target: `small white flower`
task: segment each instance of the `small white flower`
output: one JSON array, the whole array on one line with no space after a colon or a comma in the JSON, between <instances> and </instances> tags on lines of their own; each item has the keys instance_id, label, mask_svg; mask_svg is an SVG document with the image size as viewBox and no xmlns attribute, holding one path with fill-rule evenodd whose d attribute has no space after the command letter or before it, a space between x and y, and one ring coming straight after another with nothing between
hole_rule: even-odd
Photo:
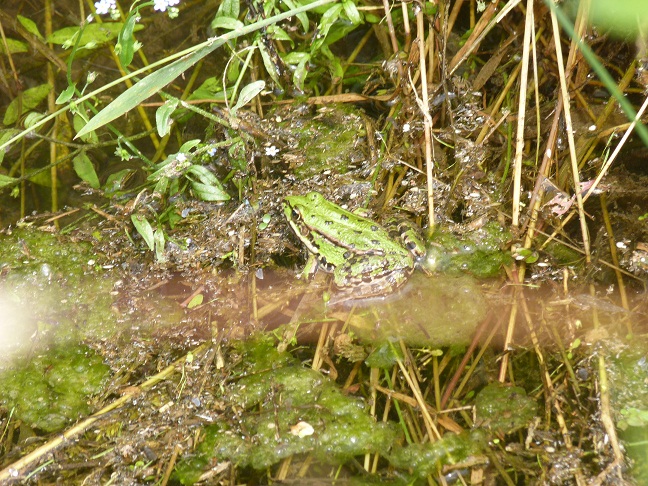
<instances>
[{"instance_id":1,"label":"small white flower","mask_svg":"<svg viewBox=\"0 0 648 486\"><path fill-rule=\"evenodd\" d=\"M279 153L279 149L275 146L273 145L265 148L265 153L267 156L274 157Z\"/></svg>"},{"instance_id":2,"label":"small white flower","mask_svg":"<svg viewBox=\"0 0 648 486\"><path fill-rule=\"evenodd\" d=\"M176 157L177 162L184 163L187 159L187 158L186 154L182 153L179 153Z\"/></svg>"},{"instance_id":3,"label":"small white flower","mask_svg":"<svg viewBox=\"0 0 648 486\"><path fill-rule=\"evenodd\" d=\"M209 156L213 157L215 156L217 152L217 148L215 147L211 147L207 152Z\"/></svg>"},{"instance_id":4,"label":"small white flower","mask_svg":"<svg viewBox=\"0 0 648 486\"><path fill-rule=\"evenodd\" d=\"M176 6L179 2L179 0L154 0L154 10L160 11L163 12L169 7Z\"/></svg>"},{"instance_id":5,"label":"small white flower","mask_svg":"<svg viewBox=\"0 0 648 486\"><path fill-rule=\"evenodd\" d=\"M408 133L411 129L411 125L409 123L405 123L402 128L403 133Z\"/></svg>"},{"instance_id":6,"label":"small white flower","mask_svg":"<svg viewBox=\"0 0 648 486\"><path fill-rule=\"evenodd\" d=\"M103 15L108 13L116 9L116 0L100 0L95 3L95 10L98 15Z\"/></svg>"}]
</instances>

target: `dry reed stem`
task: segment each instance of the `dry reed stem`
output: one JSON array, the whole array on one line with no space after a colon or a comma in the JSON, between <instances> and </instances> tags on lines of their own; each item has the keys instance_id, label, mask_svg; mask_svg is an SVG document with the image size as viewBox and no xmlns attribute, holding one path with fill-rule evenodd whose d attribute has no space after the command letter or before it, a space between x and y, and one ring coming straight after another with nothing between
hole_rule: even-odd
<instances>
[{"instance_id":1,"label":"dry reed stem","mask_svg":"<svg viewBox=\"0 0 648 486\"><path fill-rule=\"evenodd\" d=\"M527 0L527 4L523 42L523 48L520 77L520 88L518 96L518 115L514 162L512 214L512 225L517 228L519 226L522 164L524 148L524 131L526 115L526 109L530 48L534 19L533 0Z\"/></svg>"},{"instance_id":2,"label":"dry reed stem","mask_svg":"<svg viewBox=\"0 0 648 486\"><path fill-rule=\"evenodd\" d=\"M415 397L419 408L423 417L423 421L426 429L429 441L433 442L442 438L428 410L427 405L423 397L415 374L409 372L402 360L398 359L397 362L403 376L407 382ZM404 356L407 356L407 351L404 343L401 339L400 344L401 349L403 352Z\"/></svg>"},{"instance_id":3,"label":"dry reed stem","mask_svg":"<svg viewBox=\"0 0 648 486\"><path fill-rule=\"evenodd\" d=\"M563 106L570 157L573 182L581 229L582 238L585 254L586 264L590 264L591 260L589 236L580 188L580 181L578 163L573 134L573 127L569 99L570 101L565 74L561 45L559 41L560 37L559 28L555 12L551 10L551 17L554 36L556 40L554 44L555 48L560 84L562 95Z\"/></svg>"}]
</instances>

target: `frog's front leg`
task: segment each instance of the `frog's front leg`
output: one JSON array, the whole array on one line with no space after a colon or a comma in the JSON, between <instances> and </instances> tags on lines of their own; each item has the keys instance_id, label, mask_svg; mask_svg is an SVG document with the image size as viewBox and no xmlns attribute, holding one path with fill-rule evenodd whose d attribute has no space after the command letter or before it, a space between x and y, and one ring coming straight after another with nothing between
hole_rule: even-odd
<instances>
[{"instance_id":1,"label":"frog's front leg","mask_svg":"<svg viewBox=\"0 0 648 486\"><path fill-rule=\"evenodd\" d=\"M309 279L317 270L319 266L319 262L317 256L309 252L308 258L304 268L301 273L300 278L305 279Z\"/></svg>"}]
</instances>

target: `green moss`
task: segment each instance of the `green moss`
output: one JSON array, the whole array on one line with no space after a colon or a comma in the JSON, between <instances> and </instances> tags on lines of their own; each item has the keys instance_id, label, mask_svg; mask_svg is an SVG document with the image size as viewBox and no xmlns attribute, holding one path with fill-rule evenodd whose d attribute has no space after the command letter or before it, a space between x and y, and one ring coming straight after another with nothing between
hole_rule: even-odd
<instances>
[{"instance_id":1,"label":"green moss","mask_svg":"<svg viewBox=\"0 0 648 486\"><path fill-rule=\"evenodd\" d=\"M88 396L100 391L109 373L109 367L103 364L102 358L85 346L74 346L64 345L53 349L0 374L0 403L7 408L15 408L16 417L33 427L49 432L61 429L69 422L89 413Z\"/></svg>"},{"instance_id":2,"label":"green moss","mask_svg":"<svg viewBox=\"0 0 648 486\"><path fill-rule=\"evenodd\" d=\"M241 356L255 356L264 360L266 356L279 356L285 367L260 371L244 377L222 389L219 399L224 401L229 409L238 411L229 422L225 420L204 429L204 439L198 448L197 455L182 460L175 471L176 479L185 484L193 484L200 475L200 469L213 458L231 461L241 467L264 469L294 455L311 453L324 462L341 463L355 456L371 452L386 453L396 438L398 428L393 424L377 424L369 414L367 405L363 400L345 395L334 383L320 373L304 367L292 357L288 359L265 338L245 344L239 343L237 349ZM298 428L300 423L312 426L312 433L299 435ZM235 372L243 368L254 368L250 363L241 361Z\"/></svg>"},{"instance_id":3,"label":"green moss","mask_svg":"<svg viewBox=\"0 0 648 486\"><path fill-rule=\"evenodd\" d=\"M537 410L537 405L535 401L527 396L525 391L522 387L506 386L498 383L494 383L487 386L478 393L475 401L477 416L477 424L491 429L498 433L508 434L527 426L536 414Z\"/></svg>"},{"instance_id":4,"label":"green moss","mask_svg":"<svg viewBox=\"0 0 648 486\"><path fill-rule=\"evenodd\" d=\"M479 229L469 233L460 238L442 229L437 229L431 239L431 245L427 255L427 264L432 270L450 273L460 273L465 272L480 278L487 278L496 276L500 274L503 266L511 264L513 260L509 251L503 249L511 238L511 233L494 222L490 222Z\"/></svg>"},{"instance_id":5,"label":"green moss","mask_svg":"<svg viewBox=\"0 0 648 486\"><path fill-rule=\"evenodd\" d=\"M443 466L462 462L484 451L487 447L486 433L477 429L476 431L466 431L459 434L448 433L440 440L432 443L420 444L412 444L395 450L389 457L390 463L397 468L407 470L413 475L421 478L433 474L438 474Z\"/></svg>"}]
</instances>

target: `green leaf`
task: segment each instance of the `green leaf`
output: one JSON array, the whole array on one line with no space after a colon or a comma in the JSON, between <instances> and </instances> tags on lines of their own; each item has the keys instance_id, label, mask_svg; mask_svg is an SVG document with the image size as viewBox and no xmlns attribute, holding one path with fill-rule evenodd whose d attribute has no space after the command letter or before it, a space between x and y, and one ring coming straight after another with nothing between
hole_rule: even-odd
<instances>
[{"instance_id":1,"label":"green leaf","mask_svg":"<svg viewBox=\"0 0 648 486\"><path fill-rule=\"evenodd\" d=\"M192 309L202 304L204 299L204 295L202 294L196 294L190 301L187 305L187 309Z\"/></svg>"},{"instance_id":2,"label":"green leaf","mask_svg":"<svg viewBox=\"0 0 648 486\"><path fill-rule=\"evenodd\" d=\"M317 0L312 3L290 11L256 22L237 31L229 32L215 39L211 39L189 54L162 68L138 82L114 100L98 114L77 134L76 138L95 130L134 108L140 103L156 93L197 62L221 46L227 41L255 31L296 14L330 3L333 0Z\"/></svg>"},{"instance_id":3,"label":"green leaf","mask_svg":"<svg viewBox=\"0 0 648 486\"><path fill-rule=\"evenodd\" d=\"M196 89L188 98L189 100L198 99L211 99L224 100L225 98L222 88L222 80L218 77L210 77L203 82L201 86Z\"/></svg>"},{"instance_id":4,"label":"green leaf","mask_svg":"<svg viewBox=\"0 0 648 486\"><path fill-rule=\"evenodd\" d=\"M286 63L294 65L298 64L302 62L310 60L311 54L306 52L294 51L286 54L283 58Z\"/></svg>"},{"instance_id":5,"label":"green leaf","mask_svg":"<svg viewBox=\"0 0 648 486\"><path fill-rule=\"evenodd\" d=\"M130 12L129 16L123 26L118 35L117 42L115 49L118 53L120 62L123 67L128 67L131 63L133 59L135 51L135 46L136 42L133 34L136 26L137 26L138 12Z\"/></svg>"},{"instance_id":6,"label":"green leaf","mask_svg":"<svg viewBox=\"0 0 648 486\"><path fill-rule=\"evenodd\" d=\"M43 36L41 34L35 22L28 18L17 14L17 19L22 26L29 32L34 35L41 40L43 40Z\"/></svg>"},{"instance_id":7,"label":"green leaf","mask_svg":"<svg viewBox=\"0 0 648 486\"><path fill-rule=\"evenodd\" d=\"M5 143L21 132L22 131L18 129L11 128L5 129L0 130L0 145ZM0 151L0 165L3 159L6 152L6 148Z\"/></svg>"},{"instance_id":8,"label":"green leaf","mask_svg":"<svg viewBox=\"0 0 648 486\"><path fill-rule=\"evenodd\" d=\"M234 18L226 17L215 17L211 24L211 28L215 30L219 28L227 30L234 30L243 28L244 24L240 21Z\"/></svg>"},{"instance_id":9,"label":"green leaf","mask_svg":"<svg viewBox=\"0 0 648 486\"><path fill-rule=\"evenodd\" d=\"M215 40L212 45L208 45L162 68L141 80L119 96L105 108L88 122L86 126L77 134L76 138L95 130L134 108L140 103L155 94L198 61L224 43L223 37Z\"/></svg>"},{"instance_id":10,"label":"green leaf","mask_svg":"<svg viewBox=\"0 0 648 486\"><path fill-rule=\"evenodd\" d=\"M73 127L75 132L77 132L83 128L87 122L87 118L83 114L78 111L76 111L73 116ZM99 141L96 133L92 132L81 137L84 142L89 143L95 144Z\"/></svg>"},{"instance_id":11,"label":"green leaf","mask_svg":"<svg viewBox=\"0 0 648 486\"><path fill-rule=\"evenodd\" d=\"M201 139L192 139L182 144L182 145L179 150L179 153L187 153L192 149L196 147L197 145L201 143Z\"/></svg>"},{"instance_id":12,"label":"green leaf","mask_svg":"<svg viewBox=\"0 0 648 486\"><path fill-rule=\"evenodd\" d=\"M268 74L277 86L282 87L277 71L277 67L276 67L267 50L263 42L259 40L256 44L259 49L265 69Z\"/></svg>"},{"instance_id":13,"label":"green leaf","mask_svg":"<svg viewBox=\"0 0 648 486\"><path fill-rule=\"evenodd\" d=\"M337 4L330 7L322 16L318 28L318 35L316 40L312 43L310 51L313 53L317 52L325 42L329 32L334 23L338 20L343 9L342 5Z\"/></svg>"},{"instance_id":14,"label":"green leaf","mask_svg":"<svg viewBox=\"0 0 648 486\"><path fill-rule=\"evenodd\" d=\"M245 86L241 89L237 103L232 107L231 111L234 116L239 109L244 106L257 96L265 87L265 81L261 80L249 84Z\"/></svg>"},{"instance_id":15,"label":"green leaf","mask_svg":"<svg viewBox=\"0 0 648 486\"><path fill-rule=\"evenodd\" d=\"M48 84L44 84L27 90L18 95L18 97L11 101L5 113L3 121L3 125L11 125L15 123L22 114L38 106L47 96L52 89L52 87Z\"/></svg>"},{"instance_id":16,"label":"green leaf","mask_svg":"<svg viewBox=\"0 0 648 486\"><path fill-rule=\"evenodd\" d=\"M299 90L303 91L305 79L308 72L307 67L310 60L310 55L298 63L293 75L293 81L295 85Z\"/></svg>"},{"instance_id":17,"label":"green leaf","mask_svg":"<svg viewBox=\"0 0 648 486\"><path fill-rule=\"evenodd\" d=\"M159 136L162 137L166 136L170 131L172 124L171 116L179 104L177 100L168 100L156 110L156 125Z\"/></svg>"},{"instance_id":18,"label":"green leaf","mask_svg":"<svg viewBox=\"0 0 648 486\"><path fill-rule=\"evenodd\" d=\"M308 17L305 12L304 13L298 14L296 15L302 26L304 33L307 33L309 29L309 22ZM283 0L283 3L291 10L297 9L295 3L291 0Z\"/></svg>"},{"instance_id":19,"label":"green leaf","mask_svg":"<svg viewBox=\"0 0 648 486\"><path fill-rule=\"evenodd\" d=\"M145 216L138 214L131 215L131 219L135 228L142 237L149 248L152 252L155 248L155 240L154 231L151 225L145 217Z\"/></svg>"},{"instance_id":20,"label":"green leaf","mask_svg":"<svg viewBox=\"0 0 648 486\"><path fill-rule=\"evenodd\" d=\"M100 183L97 174L91 161L86 154L85 151L83 151L73 159L73 166L76 173L81 179L89 184L92 188L97 189L100 187Z\"/></svg>"},{"instance_id":21,"label":"green leaf","mask_svg":"<svg viewBox=\"0 0 648 486\"><path fill-rule=\"evenodd\" d=\"M267 30L268 33L273 39L286 42L290 44L293 49L295 45L293 38L283 29L277 25L270 25Z\"/></svg>"},{"instance_id":22,"label":"green leaf","mask_svg":"<svg viewBox=\"0 0 648 486\"><path fill-rule=\"evenodd\" d=\"M197 197L202 200L207 201L217 202L229 200L230 196L223 190L217 186L204 184L192 181L191 184L193 190Z\"/></svg>"},{"instance_id":23,"label":"green leaf","mask_svg":"<svg viewBox=\"0 0 648 486\"><path fill-rule=\"evenodd\" d=\"M239 0L223 0L216 14L216 18L221 17L228 17L234 19L238 19L240 12L240 4Z\"/></svg>"},{"instance_id":24,"label":"green leaf","mask_svg":"<svg viewBox=\"0 0 648 486\"><path fill-rule=\"evenodd\" d=\"M3 188L17 183L18 179L13 178L0 174L0 188Z\"/></svg>"},{"instance_id":25,"label":"green leaf","mask_svg":"<svg viewBox=\"0 0 648 486\"><path fill-rule=\"evenodd\" d=\"M28 44L24 42L15 39L7 38L6 41L8 49L10 54L24 53L29 51ZM7 54L4 42L0 42L0 54Z\"/></svg>"},{"instance_id":26,"label":"green leaf","mask_svg":"<svg viewBox=\"0 0 648 486\"><path fill-rule=\"evenodd\" d=\"M165 236L163 230L159 228L155 230L154 237L155 248L156 260L160 262L167 261L164 255L165 241Z\"/></svg>"},{"instance_id":27,"label":"green leaf","mask_svg":"<svg viewBox=\"0 0 648 486\"><path fill-rule=\"evenodd\" d=\"M344 10L346 14L349 19L353 24L358 25L362 23L362 17L356 6L355 2L352 0L344 0L342 3Z\"/></svg>"},{"instance_id":28,"label":"green leaf","mask_svg":"<svg viewBox=\"0 0 648 486\"><path fill-rule=\"evenodd\" d=\"M218 178L210 171L206 167L199 165L192 165L187 169L187 174L197 176L201 183L217 186L220 188L223 188Z\"/></svg>"},{"instance_id":29,"label":"green leaf","mask_svg":"<svg viewBox=\"0 0 648 486\"><path fill-rule=\"evenodd\" d=\"M125 23L117 22L107 22L100 24L89 24L85 26L79 42L79 48L88 47L88 43L94 48L98 47L117 38ZM79 31L81 27L75 26L63 28L54 32L47 38L47 42L63 45L70 42ZM134 31L138 31L144 28L141 24L135 26Z\"/></svg>"},{"instance_id":30,"label":"green leaf","mask_svg":"<svg viewBox=\"0 0 648 486\"><path fill-rule=\"evenodd\" d=\"M57 98L55 102L57 104L65 104L71 99L75 92L76 86L76 84L70 84Z\"/></svg>"}]
</instances>

